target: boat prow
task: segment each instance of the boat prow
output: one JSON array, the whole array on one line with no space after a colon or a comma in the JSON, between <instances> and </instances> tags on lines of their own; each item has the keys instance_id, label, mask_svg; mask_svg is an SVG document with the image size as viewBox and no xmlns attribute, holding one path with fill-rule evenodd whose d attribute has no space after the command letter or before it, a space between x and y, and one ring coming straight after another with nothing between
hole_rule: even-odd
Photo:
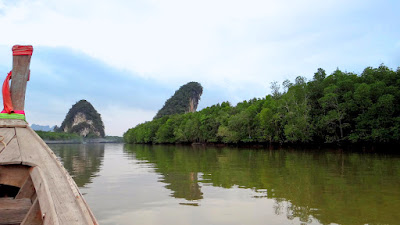
<instances>
[{"instance_id":1,"label":"boat prow","mask_svg":"<svg viewBox=\"0 0 400 225\"><path fill-rule=\"evenodd\" d=\"M0 224L55 224L97 224L96 220L75 183L51 150L35 132L22 120L10 120L0 119L0 135L4 138L0 146Z\"/></svg>"}]
</instances>

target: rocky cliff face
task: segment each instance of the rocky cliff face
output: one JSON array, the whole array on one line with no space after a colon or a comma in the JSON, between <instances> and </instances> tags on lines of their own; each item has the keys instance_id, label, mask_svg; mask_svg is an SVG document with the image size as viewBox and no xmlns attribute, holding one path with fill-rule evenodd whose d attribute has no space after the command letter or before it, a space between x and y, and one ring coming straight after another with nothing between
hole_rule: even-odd
<instances>
[{"instance_id":1,"label":"rocky cliff face","mask_svg":"<svg viewBox=\"0 0 400 225\"><path fill-rule=\"evenodd\" d=\"M83 137L91 136L96 137L105 137L103 121L102 123L101 116L88 101L82 100L73 105L69 111L60 128L61 131L69 133L76 133Z\"/></svg>"},{"instance_id":2,"label":"rocky cliff face","mask_svg":"<svg viewBox=\"0 0 400 225\"><path fill-rule=\"evenodd\" d=\"M159 110L157 114L154 118L156 119L168 115L184 113L191 112L195 112L197 109L198 103L202 94L203 89L200 83L196 82L189 82L179 88L171 98L166 101L163 107Z\"/></svg>"},{"instance_id":3,"label":"rocky cliff face","mask_svg":"<svg viewBox=\"0 0 400 225\"><path fill-rule=\"evenodd\" d=\"M197 108L197 101L196 103L195 99L191 98L189 100L189 107L188 112L195 112Z\"/></svg>"}]
</instances>

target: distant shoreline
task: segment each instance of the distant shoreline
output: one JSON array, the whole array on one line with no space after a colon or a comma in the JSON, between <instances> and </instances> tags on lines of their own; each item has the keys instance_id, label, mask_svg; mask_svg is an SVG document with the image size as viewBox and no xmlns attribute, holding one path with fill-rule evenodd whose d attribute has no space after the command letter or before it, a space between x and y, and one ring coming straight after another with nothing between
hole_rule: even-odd
<instances>
[{"instance_id":1,"label":"distant shoreline","mask_svg":"<svg viewBox=\"0 0 400 225\"><path fill-rule=\"evenodd\" d=\"M42 140L47 144L84 144L91 143L89 144L96 143L123 143L123 141L114 140L110 140L103 138L94 138L92 139L72 140Z\"/></svg>"}]
</instances>

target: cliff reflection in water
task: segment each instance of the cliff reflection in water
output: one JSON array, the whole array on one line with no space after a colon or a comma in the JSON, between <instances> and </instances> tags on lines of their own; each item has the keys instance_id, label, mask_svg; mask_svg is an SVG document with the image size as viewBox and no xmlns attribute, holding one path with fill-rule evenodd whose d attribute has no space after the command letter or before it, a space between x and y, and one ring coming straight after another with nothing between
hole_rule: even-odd
<instances>
[{"instance_id":1,"label":"cliff reflection in water","mask_svg":"<svg viewBox=\"0 0 400 225\"><path fill-rule=\"evenodd\" d=\"M201 148L172 146L125 145L124 150L126 154L154 165L155 171L163 176L161 182L167 183L165 187L171 190L173 197L189 200L200 200L208 197L203 195L201 189L203 185L209 185L226 188L238 187L254 190L254 198L264 198L275 199L275 214L285 214L288 219L298 218L303 222L310 222L313 217L323 224L335 223L342 224L396 224L400 219L398 212L400 208L400 159L397 157L380 155L346 154L316 151L264 150L225 148Z\"/></svg>"},{"instance_id":2,"label":"cliff reflection in water","mask_svg":"<svg viewBox=\"0 0 400 225\"><path fill-rule=\"evenodd\" d=\"M176 151L173 147L160 146L134 145L136 146L129 145L125 145L123 150L129 154L134 154L135 158L139 160L144 160L147 162L155 164L156 172L162 174L163 178L160 181L168 185L164 186L172 191L172 196L176 198L182 198L188 200L198 200L203 198L203 194L201 191L201 186L199 185L198 172L200 171L198 159L203 158L199 155L200 151L194 151L190 148L181 148L180 151Z\"/></svg>"},{"instance_id":3,"label":"cliff reflection in water","mask_svg":"<svg viewBox=\"0 0 400 225\"><path fill-rule=\"evenodd\" d=\"M78 186L79 187L84 187L86 184L91 183L91 179L99 172L104 158L104 144L92 144L88 145L84 144L74 144L72 148L70 144L50 144L49 146L54 152L61 161Z\"/></svg>"}]
</instances>

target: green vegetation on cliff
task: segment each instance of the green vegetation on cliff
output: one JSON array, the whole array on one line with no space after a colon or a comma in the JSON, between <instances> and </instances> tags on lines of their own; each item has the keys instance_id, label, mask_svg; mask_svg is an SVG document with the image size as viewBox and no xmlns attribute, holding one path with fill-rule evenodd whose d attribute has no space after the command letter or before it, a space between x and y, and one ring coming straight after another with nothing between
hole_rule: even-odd
<instances>
[{"instance_id":1,"label":"green vegetation on cliff","mask_svg":"<svg viewBox=\"0 0 400 225\"><path fill-rule=\"evenodd\" d=\"M297 77L293 83L287 80L283 84L283 92L277 83L272 83L273 94L261 99L254 99L238 103L235 107L226 102L208 107L198 112L166 116L138 125L134 128L129 129L123 136L126 143L151 143L204 142L215 143L219 142L228 143L322 143L400 143L400 67L395 72L382 64L377 68L368 67L359 75L337 70L327 77L324 69L319 69L308 83L304 77Z\"/></svg>"},{"instance_id":2,"label":"green vegetation on cliff","mask_svg":"<svg viewBox=\"0 0 400 225\"><path fill-rule=\"evenodd\" d=\"M167 100L162 108L158 112L154 118L156 119L167 115L180 114L188 112L192 112L196 111L198 103L202 94L203 89L200 83L194 82L189 82L179 88L172 97Z\"/></svg>"},{"instance_id":3,"label":"green vegetation on cliff","mask_svg":"<svg viewBox=\"0 0 400 225\"><path fill-rule=\"evenodd\" d=\"M60 128L57 128L56 131L71 133L75 133L85 137L104 137L105 135L103 122L100 115L92 105L92 104L85 100L81 100L73 105L67 114Z\"/></svg>"}]
</instances>

